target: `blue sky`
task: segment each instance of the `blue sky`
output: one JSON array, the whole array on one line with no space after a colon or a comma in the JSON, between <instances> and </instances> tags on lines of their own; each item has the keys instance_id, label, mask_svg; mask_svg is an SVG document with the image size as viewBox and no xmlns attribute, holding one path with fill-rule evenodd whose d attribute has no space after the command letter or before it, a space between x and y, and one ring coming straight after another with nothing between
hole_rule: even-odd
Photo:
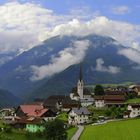
<instances>
[{"instance_id":1,"label":"blue sky","mask_svg":"<svg viewBox=\"0 0 140 140\"><path fill-rule=\"evenodd\" d=\"M100 14L114 20L117 20L124 21L136 24L139 24L140 22L139 14L140 8L140 1L138 0L16 0L19 2L24 3L28 2L30 3L41 4L41 6L46 7L44 8L50 9L54 11L54 13L59 14L68 14L72 9L76 9L78 6L78 8L87 7L92 11L90 12L96 12L96 11L100 12ZM115 14L113 11L114 8L118 8L122 6L124 6L128 8L127 10L125 9L123 14ZM0 0L0 4L4 4L5 3L15 1L13 0Z\"/></svg>"}]
</instances>

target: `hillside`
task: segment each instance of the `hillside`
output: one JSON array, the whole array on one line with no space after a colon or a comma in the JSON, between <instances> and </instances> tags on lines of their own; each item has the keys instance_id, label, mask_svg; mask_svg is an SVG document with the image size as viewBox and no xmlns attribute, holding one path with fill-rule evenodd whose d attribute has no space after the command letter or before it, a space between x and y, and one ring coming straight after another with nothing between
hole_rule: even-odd
<instances>
[{"instance_id":1,"label":"hillside","mask_svg":"<svg viewBox=\"0 0 140 140\"><path fill-rule=\"evenodd\" d=\"M138 66L137 64L126 57L126 56L119 54L120 50L126 49L126 48L113 39L109 37L105 37L96 35L90 35L85 37L67 36L57 36L47 40L38 46L35 47L30 50L23 53L13 59L0 67L0 84L1 88L7 89L15 94L16 96L29 98L38 97L45 97L52 94L69 94L70 90L76 83L78 78L79 66L81 60L83 64L83 69L84 79L85 83L89 85L91 84L104 83L118 83L127 81L134 82L139 82L140 69L134 68ZM56 61L61 60L62 55L65 54L64 52L68 53L68 51L71 51L71 55L75 55L74 60L79 59L78 61L74 62L70 58L65 62L65 68L61 63L59 69L63 68L60 72L60 69L58 73L57 68L52 69L48 74L52 72L56 71L55 73L50 76L47 76L44 78L36 80L31 80L34 73L31 68L34 66L38 67L50 65ZM85 41L89 40L89 46L85 50L84 46L82 53L81 50L76 48L74 48L72 43L76 41ZM83 56L81 58L80 52ZM44 73L48 70L45 70Z\"/></svg>"},{"instance_id":2,"label":"hillside","mask_svg":"<svg viewBox=\"0 0 140 140\"><path fill-rule=\"evenodd\" d=\"M8 91L6 90L0 89L0 108L5 107L14 107L18 105L22 102L21 99L18 98Z\"/></svg>"}]
</instances>

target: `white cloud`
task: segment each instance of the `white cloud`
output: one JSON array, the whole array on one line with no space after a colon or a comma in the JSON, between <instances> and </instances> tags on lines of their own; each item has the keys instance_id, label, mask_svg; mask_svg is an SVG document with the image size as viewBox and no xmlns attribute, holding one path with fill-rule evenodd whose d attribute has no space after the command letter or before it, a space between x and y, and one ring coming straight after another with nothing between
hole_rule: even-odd
<instances>
[{"instance_id":1,"label":"white cloud","mask_svg":"<svg viewBox=\"0 0 140 140\"><path fill-rule=\"evenodd\" d=\"M119 6L111 8L112 13L118 15L122 15L126 14L130 12L130 8L127 6Z\"/></svg>"},{"instance_id":2,"label":"white cloud","mask_svg":"<svg viewBox=\"0 0 140 140\"><path fill-rule=\"evenodd\" d=\"M96 60L96 71L102 72L106 72L110 73L115 74L119 73L121 69L119 67L113 66L107 66L109 67L104 66L104 60L101 58L100 58Z\"/></svg>"},{"instance_id":3,"label":"white cloud","mask_svg":"<svg viewBox=\"0 0 140 140\"><path fill-rule=\"evenodd\" d=\"M108 18L100 16L101 17L97 17L89 21L85 22L80 22L79 20L75 19L64 24L60 24L54 27L51 31L47 31L43 34L40 37L43 39L52 37L58 35L70 35L85 36L91 34L96 34L105 36L109 36L115 39L121 43L122 44L127 46L131 46L133 43L134 42L139 42L140 36L140 26L133 25L125 22L110 20Z\"/></svg>"},{"instance_id":4,"label":"white cloud","mask_svg":"<svg viewBox=\"0 0 140 140\"><path fill-rule=\"evenodd\" d=\"M131 47L137 50L140 50L139 43L140 42L133 42Z\"/></svg>"},{"instance_id":5,"label":"white cloud","mask_svg":"<svg viewBox=\"0 0 140 140\"><path fill-rule=\"evenodd\" d=\"M61 16L60 17L55 15L52 10L49 10L44 8L39 5L36 5L32 3L26 3L22 4L18 2L10 2L3 5L0 5L0 34L2 37L2 39L0 39L0 50L5 52L6 51L22 51L27 50L34 46L42 41L39 37L42 33L48 30L57 23L60 23L60 21L64 21L63 20Z\"/></svg>"},{"instance_id":6,"label":"white cloud","mask_svg":"<svg viewBox=\"0 0 140 140\"><path fill-rule=\"evenodd\" d=\"M8 3L0 6L0 37L1 35L0 42L0 53L12 52L16 51L16 52L20 53L33 47L37 44L42 42L44 40L57 35L70 35L85 36L91 34L96 34L105 36L109 36L115 39L124 45L132 47L139 50L140 36L140 25L135 25L124 22L119 21L111 20L106 17L100 16L100 12L96 11L92 14L91 10L87 7L80 7L76 9L71 10L70 14L66 15L57 15L51 10L46 9L40 6L33 3L26 3L12 2ZM84 12L81 11L84 9Z\"/></svg>"},{"instance_id":7,"label":"white cloud","mask_svg":"<svg viewBox=\"0 0 140 140\"><path fill-rule=\"evenodd\" d=\"M75 18L84 20L85 18L86 20L88 13L90 18L98 14L98 12L92 13L90 9L87 8L89 7L81 7L86 11L85 15L84 13L79 16L78 13L80 12L80 8L79 11L77 8L77 14L75 13L74 15L74 9L67 15L56 15L52 10L41 7L41 6L31 2L32 3L22 3L14 1L11 1L11 2L0 5L0 33L2 37L2 39L0 39L0 50L5 52L14 51L19 51L19 53L20 53L33 47L49 37L50 35L49 36L44 33L51 31L50 30L52 29L57 25L65 24L66 23L75 17ZM44 38L41 37L44 36Z\"/></svg>"},{"instance_id":8,"label":"white cloud","mask_svg":"<svg viewBox=\"0 0 140 140\"><path fill-rule=\"evenodd\" d=\"M26 3L12 2L0 5L0 30L1 34L5 34L3 38L2 44L0 46L1 50L8 51L20 50L21 52L30 48L43 41L44 40L57 35L75 35L82 36L91 34L95 34L104 35L112 37L121 43L131 46L133 42L139 42L140 34L140 26L131 24L124 22L115 21L101 16L99 18L100 12L98 11L93 12L89 7L79 7L72 10L70 12L68 15L56 15L52 10L46 9L40 6L33 3ZM85 10L82 12L83 8ZM0 43L1 44L1 39Z\"/></svg>"},{"instance_id":9,"label":"white cloud","mask_svg":"<svg viewBox=\"0 0 140 140\"><path fill-rule=\"evenodd\" d=\"M33 76L31 78L32 81L36 80L40 80L46 77L48 77L60 72L64 70L70 66L74 64L80 63L84 57L87 49L88 49L88 48L90 44L91 43L87 40L79 40L72 42L71 47L67 48L66 48L58 53L58 56L54 57L52 57L51 61L48 65L44 65L39 67L37 66L33 66L31 67L33 72Z\"/></svg>"},{"instance_id":10,"label":"white cloud","mask_svg":"<svg viewBox=\"0 0 140 140\"><path fill-rule=\"evenodd\" d=\"M125 48L127 49L122 49L118 51L118 54L125 56L125 57L134 62L138 64L140 64L140 52L132 48Z\"/></svg>"}]
</instances>

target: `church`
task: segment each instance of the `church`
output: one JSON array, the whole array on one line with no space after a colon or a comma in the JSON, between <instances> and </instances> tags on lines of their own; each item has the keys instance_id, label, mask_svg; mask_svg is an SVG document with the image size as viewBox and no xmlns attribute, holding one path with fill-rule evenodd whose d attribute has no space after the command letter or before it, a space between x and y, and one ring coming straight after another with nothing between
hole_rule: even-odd
<instances>
[{"instance_id":1,"label":"church","mask_svg":"<svg viewBox=\"0 0 140 140\"><path fill-rule=\"evenodd\" d=\"M73 88L72 89L71 93L70 94L70 98L73 100L80 101L82 107L83 106L85 107L91 105L95 102L94 101L93 97L90 91L85 87L84 86L83 75L82 70L82 66L80 66L79 79L77 83L77 86Z\"/></svg>"}]
</instances>

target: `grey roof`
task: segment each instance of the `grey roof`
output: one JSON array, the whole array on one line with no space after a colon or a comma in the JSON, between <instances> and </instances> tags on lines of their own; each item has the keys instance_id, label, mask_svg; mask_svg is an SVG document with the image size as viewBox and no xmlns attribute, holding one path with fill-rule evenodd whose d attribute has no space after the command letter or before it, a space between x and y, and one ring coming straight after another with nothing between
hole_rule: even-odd
<instances>
[{"instance_id":1,"label":"grey roof","mask_svg":"<svg viewBox=\"0 0 140 140\"><path fill-rule=\"evenodd\" d=\"M89 115L90 113L86 107L82 107L78 108L73 108L72 111L74 111L76 114L81 115L82 114Z\"/></svg>"},{"instance_id":2,"label":"grey roof","mask_svg":"<svg viewBox=\"0 0 140 140\"><path fill-rule=\"evenodd\" d=\"M83 99L79 100L82 102L80 103L85 103L94 102L94 99L92 98L85 98L87 99Z\"/></svg>"}]
</instances>

